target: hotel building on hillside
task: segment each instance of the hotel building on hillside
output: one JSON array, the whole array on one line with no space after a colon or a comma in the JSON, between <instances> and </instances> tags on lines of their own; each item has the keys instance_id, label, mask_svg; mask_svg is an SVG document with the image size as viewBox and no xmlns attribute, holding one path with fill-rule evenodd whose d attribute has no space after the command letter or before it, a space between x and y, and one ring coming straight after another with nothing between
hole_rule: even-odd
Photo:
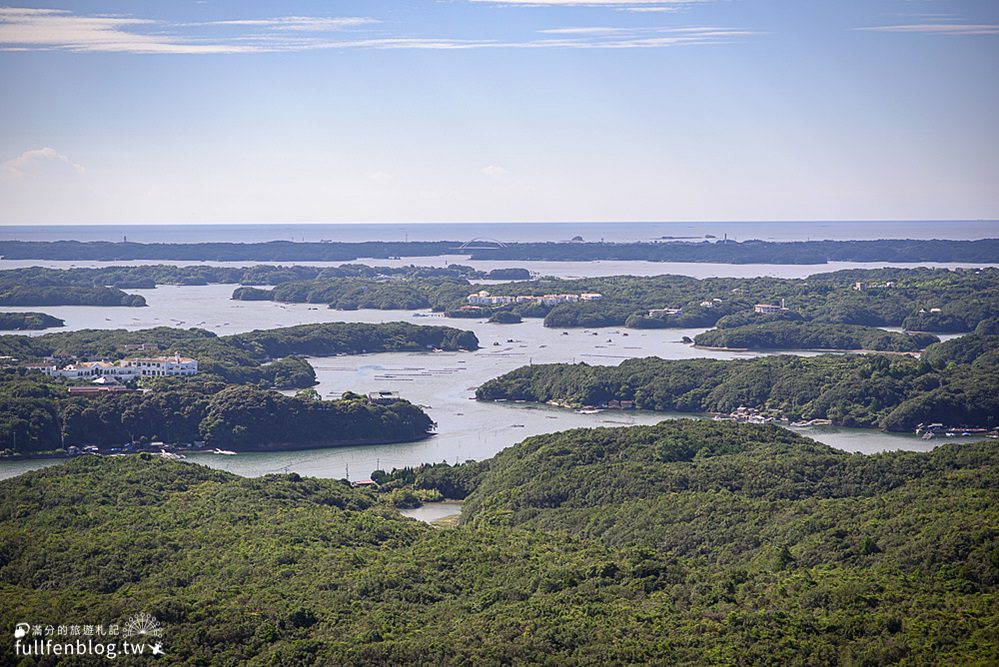
<instances>
[{"instance_id":1,"label":"hotel building on hillside","mask_svg":"<svg viewBox=\"0 0 999 667\"><path fill-rule=\"evenodd\" d=\"M54 365L30 367L50 376L77 379L111 377L123 382L129 381L139 377L160 376L189 376L198 374L198 364L197 360L176 355L168 356L124 359L116 364L108 361L78 362L61 367Z\"/></svg>"}]
</instances>

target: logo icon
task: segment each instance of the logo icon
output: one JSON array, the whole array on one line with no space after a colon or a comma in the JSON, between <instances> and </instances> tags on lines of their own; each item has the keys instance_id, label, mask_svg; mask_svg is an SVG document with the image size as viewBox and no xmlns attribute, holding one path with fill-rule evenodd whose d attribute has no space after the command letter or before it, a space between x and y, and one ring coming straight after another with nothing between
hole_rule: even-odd
<instances>
[{"instance_id":1,"label":"logo icon","mask_svg":"<svg viewBox=\"0 0 999 667\"><path fill-rule=\"evenodd\" d=\"M144 612L131 616L122 628L122 636L127 638L136 637L160 637L163 632L162 626L158 620L150 614Z\"/></svg>"},{"instance_id":2,"label":"logo icon","mask_svg":"<svg viewBox=\"0 0 999 667\"><path fill-rule=\"evenodd\" d=\"M30 629L30 624L26 623L18 623L15 627L14 634L14 638L19 639L25 637Z\"/></svg>"}]
</instances>

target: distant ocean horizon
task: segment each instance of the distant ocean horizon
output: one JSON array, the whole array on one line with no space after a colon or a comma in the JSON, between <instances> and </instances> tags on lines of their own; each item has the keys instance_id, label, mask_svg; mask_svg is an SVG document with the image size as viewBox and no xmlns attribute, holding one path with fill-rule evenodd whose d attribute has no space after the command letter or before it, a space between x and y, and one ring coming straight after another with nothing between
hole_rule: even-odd
<instances>
[{"instance_id":1,"label":"distant ocean horizon","mask_svg":"<svg viewBox=\"0 0 999 667\"><path fill-rule=\"evenodd\" d=\"M129 225L32 225L0 226L0 240L39 241L71 240L152 243L193 243L226 242L254 243L280 240L297 242L430 241L465 241L477 238L493 239L503 242L556 242L581 237L586 241L631 242L662 240L703 240L707 238L774 241L908 239L970 240L999 237L999 220L943 221L688 222L472 223L213 224Z\"/></svg>"}]
</instances>

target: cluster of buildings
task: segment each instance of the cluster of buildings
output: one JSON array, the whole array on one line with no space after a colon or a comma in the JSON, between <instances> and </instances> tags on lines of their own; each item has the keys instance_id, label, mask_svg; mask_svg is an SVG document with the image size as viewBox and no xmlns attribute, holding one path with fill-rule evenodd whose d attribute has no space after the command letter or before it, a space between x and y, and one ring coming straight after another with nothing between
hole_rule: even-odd
<instances>
[{"instance_id":1,"label":"cluster of buildings","mask_svg":"<svg viewBox=\"0 0 999 667\"><path fill-rule=\"evenodd\" d=\"M547 305L555 305L563 303L572 303L584 301L594 301L602 299L602 294L598 293L564 294L549 294L540 296L532 295L511 296L501 295L495 296L484 290L467 297L468 304L475 306L495 306L535 302Z\"/></svg>"},{"instance_id":2,"label":"cluster of buildings","mask_svg":"<svg viewBox=\"0 0 999 667\"><path fill-rule=\"evenodd\" d=\"M176 354L172 356L143 357L129 358L113 363L105 360L89 362L76 362L63 366L55 364L30 367L52 377L59 377L71 379L93 379L98 384L108 384L112 381L127 382L142 377L189 376L198 374L198 364L196 360Z\"/></svg>"}]
</instances>

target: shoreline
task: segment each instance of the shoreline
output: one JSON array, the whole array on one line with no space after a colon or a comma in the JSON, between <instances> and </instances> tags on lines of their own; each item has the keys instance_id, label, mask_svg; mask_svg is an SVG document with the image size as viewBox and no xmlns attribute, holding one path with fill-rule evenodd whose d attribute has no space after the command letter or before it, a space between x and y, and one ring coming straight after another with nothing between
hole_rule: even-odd
<instances>
[{"instance_id":1,"label":"shoreline","mask_svg":"<svg viewBox=\"0 0 999 667\"><path fill-rule=\"evenodd\" d=\"M715 351L740 352L780 352L784 351L803 352L813 352L827 354L831 353L836 354L886 354L911 356L918 359L923 351L893 351L862 349L813 348L773 348L757 347L749 348L709 346L692 344L691 347L697 349Z\"/></svg>"},{"instance_id":2,"label":"shoreline","mask_svg":"<svg viewBox=\"0 0 999 667\"><path fill-rule=\"evenodd\" d=\"M664 415L662 419L696 419L726 421L733 421L739 423L757 423L750 421L742 421L725 416L729 413L707 412L685 412L680 410L660 411L637 408L626 408L603 406L592 406L568 404L555 400L543 402L518 399L485 399L475 398L476 401L487 403L518 403L531 406L545 406L567 411L592 410L599 412L606 411L612 413L618 412L627 413L636 411ZM767 423L791 430L791 428L819 428L826 427L851 431L874 433L897 436L911 436L919 440L919 434L911 431L888 431L876 427L848 426L836 422L811 424L794 426L795 422L785 417L781 419L773 419ZM999 427L983 433L972 434L983 439L994 439L991 434L999 431ZM956 427L948 430L953 433L968 430L964 428ZM809 421L825 421L829 418L816 418ZM967 427L976 430L982 427Z\"/></svg>"},{"instance_id":3,"label":"shoreline","mask_svg":"<svg viewBox=\"0 0 999 667\"><path fill-rule=\"evenodd\" d=\"M175 445L164 445L156 449L141 449L126 451L113 451L107 450L74 454L65 453L59 454L28 454L13 456L0 456L0 464L33 460L53 460L74 459L87 456L131 456L145 454L156 456L169 455L204 454L214 454L222 447L201 447L197 448L179 447ZM345 447L402 444L425 441L433 437L435 433L428 433L421 437L389 440L383 439L361 439L337 441L333 444L322 444L280 443L260 448L249 448L226 450L236 454L307 451L334 449Z\"/></svg>"}]
</instances>

